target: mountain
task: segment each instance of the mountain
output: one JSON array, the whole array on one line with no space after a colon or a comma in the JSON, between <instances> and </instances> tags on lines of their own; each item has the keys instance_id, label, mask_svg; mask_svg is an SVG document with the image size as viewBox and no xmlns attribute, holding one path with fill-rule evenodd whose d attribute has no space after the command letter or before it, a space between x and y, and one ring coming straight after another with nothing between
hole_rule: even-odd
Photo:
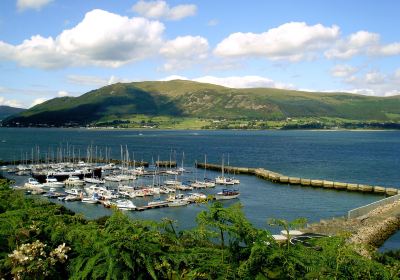
<instances>
[{"instance_id":1,"label":"mountain","mask_svg":"<svg viewBox=\"0 0 400 280\"><path fill-rule=\"evenodd\" d=\"M0 121L12 115L17 114L25 110L26 109L12 107L8 106L0 106Z\"/></svg>"},{"instance_id":2,"label":"mountain","mask_svg":"<svg viewBox=\"0 0 400 280\"><path fill-rule=\"evenodd\" d=\"M323 93L265 88L235 89L209 84L180 80L172 81L155 81L112 84L84 94L78 97L62 97L52 99L20 113L5 120L5 125L38 125L42 124L55 126L66 125L84 125L96 123L107 120L117 120L126 119L135 115L183 117L194 118L236 120L240 119L265 120L284 120L288 118L302 118L319 117L338 118L362 121L368 121L372 120L384 122L391 121L400 121L400 96L388 97L374 97L343 93Z\"/></svg>"}]
</instances>

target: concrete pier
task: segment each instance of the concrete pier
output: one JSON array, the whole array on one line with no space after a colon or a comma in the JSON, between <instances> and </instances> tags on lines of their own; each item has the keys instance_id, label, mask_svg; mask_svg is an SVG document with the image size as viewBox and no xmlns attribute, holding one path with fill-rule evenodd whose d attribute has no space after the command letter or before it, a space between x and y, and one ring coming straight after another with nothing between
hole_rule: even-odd
<instances>
[{"instance_id":1,"label":"concrete pier","mask_svg":"<svg viewBox=\"0 0 400 280\"><path fill-rule=\"evenodd\" d=\"M262 168L232 167L234 166L224 166L224 171L233 174L243 174L254 175L263 179L276 183L288 185L292 185L309 186L316 188L333 189L342 191L346 191L367 193L384 195L391 196L399 194L399 189L395 188L387 188L379 186L374 186L362 184L328 181L330 180L315 179L295 177L292 177L269 170ZM222 167L221 165L207 163L207 166L203 163L197 163L197 168L205 168L216 171L221 171Z\"/></svg>"},{"instance_id":2,"label":"concrete pier","mask_svg":"<svg viewBox=\"0 0 400 280\"><path fill-rule=\"evenodd\" d=\"M356 244L367 245L367 247L359 246L359 252L367 257L371 252L367 249L369 245L373 248L378 248L392 235L398 230L400 229L400 195L395 195L369 204L349 211L347 217L337 218L326 220L322 220L318 223L309 225L304 229L301 230L304 232L317 233L331 236L346 233L350 235L349 241Z\"/></svg>"}]
</instances>

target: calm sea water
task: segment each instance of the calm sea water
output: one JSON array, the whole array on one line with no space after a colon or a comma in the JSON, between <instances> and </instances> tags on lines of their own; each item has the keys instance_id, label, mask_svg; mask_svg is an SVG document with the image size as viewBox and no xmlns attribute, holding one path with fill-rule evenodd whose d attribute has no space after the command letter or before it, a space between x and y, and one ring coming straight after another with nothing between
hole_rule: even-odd
<instances>
[{"instance_id":1,"label":"calm sea water","mask_svg":"<svg viewBox=\"0 0 400 280\"><path fill-rule=\"evenodd\" d=\"M205 153L209 163L220 163L224 153L226 162L229 153L230 164L235 166L262 167L292 176L305 177L395 187L400 186L400 131L186 131L134 130L113 130L10 128L0 128L0 160L20 160L22 155L31 154L32 147L39 146L42 153L60 146L74 146L84 154L88 145L98 146L98 152L106 147L111 148L114 159L120 157L120 145L127 146L130 152L134 154L136 160L169 160L171 155L180 165L183 151L185 167L192 167L195 161L203 161ZM250 176L238 176L241 181L240 188L241 195L239 200L242 204L245 214L256 227L267 227L266 220L272 217L290 219L305 217L311 222L335 216L345 216L348 210L383 198L379 196L330 190L278 185ZM134 217L159 220L164 216L177 220L180 228L194 227L196 214L206 206L190 205L188 207L156 209L142 212L128 213ZM110 211L101 206L85 205L78 203L64 204L75 211L83 213L91 219L104 215L110 215ZM384 248L400 248L400 234L396 234L384 244ZM218 176L216 172L208 172L208 177ZM218 191L218 187L210 193ZM197 173L202 176L202 170Z\"/></svg>"}]
</instances>

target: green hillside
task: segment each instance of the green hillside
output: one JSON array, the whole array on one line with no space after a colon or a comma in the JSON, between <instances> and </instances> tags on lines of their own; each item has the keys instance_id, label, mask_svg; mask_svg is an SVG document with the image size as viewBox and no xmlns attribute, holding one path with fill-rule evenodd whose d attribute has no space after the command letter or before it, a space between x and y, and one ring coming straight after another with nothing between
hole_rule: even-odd
<instances>
[{"instance_id":1,"label":"green hillside","mask_svg":"<svg viewBox=\"0 0 400 280\"><path fill-rule=\"evenodd\" d=\"M1 106L0 104L0 120L4 119L12 115L17 114L25 110L25 109L13 107L7 106Z\"/></svg>"},{"instance_id":2,"label":"green hillside","mask_svg":"<svg viewBox=\"0 0 400 280\"><path fill-rule=\"evenodd\" d=\"M192 118L212 120L249 120L278 121L290 118L335 118L359 121L376 121L381 122L400 121L400 96L382 98L342 93L316 93L265 88L241 89L233 89L215 85L179 80L162 82L158 81L126 83L119 83L103 87L89 92L78 97L63 97L50 100L10 118L5 121L5 125L52 125L56 126L65 125L85 125L120 120L128 120L140 116L152 117L157 116L162 116L173 119Z\"/></svg>"}]
</instances>

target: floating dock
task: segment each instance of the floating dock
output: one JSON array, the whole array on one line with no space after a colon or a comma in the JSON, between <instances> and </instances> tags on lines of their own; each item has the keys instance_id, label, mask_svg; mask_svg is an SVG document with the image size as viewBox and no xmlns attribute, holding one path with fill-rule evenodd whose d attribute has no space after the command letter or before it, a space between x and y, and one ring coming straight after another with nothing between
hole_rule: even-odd
<instances>
[{"instance_id":1,"label":"floating dock","mask_svg":"<svg viewBox=\"0 0 400 280\"><path fill-rule=\"evenodd\" d=\"M399 194L399 189L392 187L387 188L380 186L374 186L363 184L348 183L319 179L292 177L269 170L261 168L234 167L232 166L224 166L224 171L233 174L243 174L254 175L261 178L278 184L293 185L297 185L309 187L350 191L354 192L358 192L391 196ZM196 167L206 169L217 171L221 171L222 167L221 165L205 163L197 163Z\"/></svg>"},{"instance_id":2,"label":"floating dock","mask_svg":"<svg viewBox=\"0 0 400 280\"><path fill-rule=\"evenodd\" d=\"M170 202L165 202L167 203L161 203L153 205L149 205L141 206L135 208L135 211L145 211L145 210L161 208L169 207L168 203Z\"/></svg>"}]
</instances>

